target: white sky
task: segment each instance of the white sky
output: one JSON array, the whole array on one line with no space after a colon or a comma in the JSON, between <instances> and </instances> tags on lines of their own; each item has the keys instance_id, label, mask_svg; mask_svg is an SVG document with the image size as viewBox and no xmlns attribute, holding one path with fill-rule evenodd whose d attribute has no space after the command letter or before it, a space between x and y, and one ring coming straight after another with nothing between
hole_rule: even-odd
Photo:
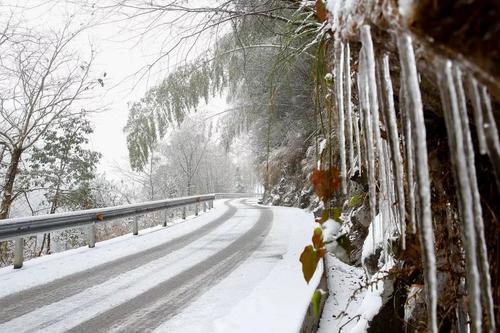
<instances>
[{"instance_id":1,"label":"white sky","mask_svg":"<svg viewBox=\"0 0 500 333\"><path fill-rule=\"evenodd\" d=\"M136 75L146 66L154 61L167 46L164 40L174 42L179 36L179 29L185 29L184 22L152 33L141 39L136 37L150 18L145 21L132 23L127 21L100 24L84 32L80 37L76 46L83 54L88 53L91 44L97 52L94 67L96 78L106 71L105 87L97 90L97 97L89 104L84 105L88 109L101 108L105 110L91 116L95 131L91 139L91 148L103 154L99 171L116 178L115 167L128 168L128 153L123 129L126 124L128 113L127 103L135 101L142 97L149 87L153 86L166 76L169 69L175 68L176 64L192 59L203 51L208 41L202 39L196 48L185 58L186 48L182 48L160 62L146 75ZM59 30L70 15L74 15L70 20L77 25L92 20L97 22L114 20L113 15L98 13L94 16L80 10L68 1L52 1L48 4L42 0L9 0L0 2L0 15L7 17L10 11L34 29L52 29ZM228 107L224 98L216 98L207 105L199 107L199 111L218 112ZM215 0L206 0L211 3ZM130 27L137 28L133 31Z\"/></svg>"}]
</instances>

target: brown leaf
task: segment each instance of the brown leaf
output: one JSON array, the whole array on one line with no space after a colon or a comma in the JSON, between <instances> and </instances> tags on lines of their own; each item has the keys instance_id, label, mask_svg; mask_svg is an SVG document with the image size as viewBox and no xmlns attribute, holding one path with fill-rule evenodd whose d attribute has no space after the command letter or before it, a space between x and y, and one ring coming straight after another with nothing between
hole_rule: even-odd
<instances>
[{"instance_id":1,"label":"brown leaf","mask_svg":"<svg viewBox=\"0 0 500 333\"><path fill-rule=\"evenodd\" d=\"M314 249L312 245L307 245L304 249L300 257L300 261L302 264L302 270L304 278L308 284L310 281L317 267L320 258L318 254Z\"/></svg>"},{"instance_id":2,"label":"brown leaf","mask_svg":"<svg viewBox=\"0 0 500 333\"><path fill-rule=\"evenodd\" d=\"M330 170L313 170L310 179L316 194L322 201L326 202L332 198L334 193L340 188L340 180L339 171L333 166Z\"/></svg>"},{"instance_id":3,"label":"brown leaf","mask_svg":"<svg viewBox=\"0 0 500 333\"><path fill-rule=\"evenodd\" d=\"M100 221L103 221L104 219L104 215L103 213L99 213L96 215L96 219Z\"/></svg>"},{"instance_id":4,"label":"brown leaf","mask_svg":"<svg viewBox=\"0 0 500 333\"><path fill-rule=\"evenodd\" d=\"M327 19L327 11L326 6L324 0L316 0L315 8L316 10L316 15L319 22L325 22Z\"/></svg>"}]
</instances>

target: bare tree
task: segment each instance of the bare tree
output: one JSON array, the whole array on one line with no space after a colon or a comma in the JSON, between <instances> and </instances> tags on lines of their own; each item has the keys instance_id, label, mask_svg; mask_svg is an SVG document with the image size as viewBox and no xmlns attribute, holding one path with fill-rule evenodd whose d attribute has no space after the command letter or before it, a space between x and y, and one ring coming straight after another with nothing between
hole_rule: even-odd
<instances>
[{"instance_id":1,"label":"bare tree","mask_svg":"<svg viewBox=\"0 0 500 333\"><path fill-rule=\"evenodd\" d=\"M306 2L294 0L254 0L194 1L179 0L161 1L139 0L103 0L98 2L91 0L68 0L86 9L94 16L102 18L102 22L120 23L127 28L129 38L139 43L150 38L160 45L157 56L137 73L141 79L146 77L152 68L157 67L164 60L168 60L170 67L169 57L174 56L179 62L175 65L180 65L188 63L192 57L207 53L228 31L234 30L238 40L238 46L232 50L225 50L226 53L237 52L246 52L247 48L267 48L272 47L281 48L281 46L267 43L255 45L249 45L238 39L238 35L245 33L246 29L240 29L238 23L253 18L263 29L276 30L276 34L283 34L283 25L289 25L295 28L304 25L302 21L296 21L290 18L294 12L299 11L308 14L313 12L313 2ZM307 25L313 25L312 29L317 29L316 25L308 21ZM278 23L279 27L273 24Z\"/></svg>"},{"instance_id":2,"label":"bare tree","mask_svg":"<svg viewBox=\"0 0 500 333\"><path fill-rule=\"evenodd\" d=\"M194 186L193 182L198 173L201 164L205 155L208 141L202 132L197 132L189 122L184 122L180 129L172 134L170 143L164 149L164 155L169 157L174 163L181 173L186 189L186 195L192 195L193 193Z\"/></svg>"},{"instance_id":3,"label":"bare tree","mask_svg":"<svg viewBox=\"0 0 500 333\"><path fill-rule=\"evenodd\" d=\"M55 32L45 35L39 35L32 31L18 31L12 36L6 39L1 47L0 72L0 150L5 161L6 169L1 189L0 220L8 217L12 203L18 195L22 193L15 185L20 168L20 164L25 153L36 144L47 130L58 124L82 112L80 109L75 114L71 108L76 101L86 98L88 92L97 82L90 81L90 69L94 54L92 50L87 60L82 59L73 53L69 52L70 44L81 31L70 31L69 23L59 32Z\"/></svg>"}]
</instances>

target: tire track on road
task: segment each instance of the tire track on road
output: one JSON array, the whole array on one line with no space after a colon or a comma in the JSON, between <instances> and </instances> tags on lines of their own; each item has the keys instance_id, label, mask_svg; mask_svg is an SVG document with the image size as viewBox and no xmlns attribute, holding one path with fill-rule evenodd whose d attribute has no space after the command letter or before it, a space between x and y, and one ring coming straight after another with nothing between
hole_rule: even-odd
<instances>
[{"instance_id":1,"label":"tire track on road","mask_svg":"<svg viewBox=\"0 0 500 333\"><path fill-rule=\"evenodd\" d=\"M260 211L260 216L251 229L239 237L228 246L201 262L171 278L142 294L122 304L76 326L69 332L100 332L119 331L136 332L149 331L157 327L180 312L180 310L228 275L249 257L261 244L271 229L273 215L272 210L254 206L249 206Z\"/></svg>"},{"instance_id":2,"label":"tire track on road","mask_svg":"<svg viewBox=\"0 0 500 333\"><path fill-rule=\"evenodd\" d=\"M5 297L0 299L0 323L4 323L44 306L74 295L88 288L102 283L110 279L123 273L136 268L186 246L195 240L209 233L232 218L237 211L237 208L227 201L226 204L230 208L221 216L201 227L184 235L167 242L143 251L102 264L84 271L69 275L46 284L34 287Z\"/></svg>"}]
</instances>

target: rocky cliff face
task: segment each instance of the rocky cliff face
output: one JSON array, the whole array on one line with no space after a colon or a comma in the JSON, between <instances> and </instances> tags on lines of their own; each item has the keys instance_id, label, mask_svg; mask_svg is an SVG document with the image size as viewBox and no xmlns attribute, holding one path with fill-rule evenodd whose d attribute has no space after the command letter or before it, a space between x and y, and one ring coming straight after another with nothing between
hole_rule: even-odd
<instances>
[{"instance_id":1,"label":"rocky cliff face","mask_svg":"<svg viewBox=\"0 0 500 333\"><path fill-rule=\"evenodd\" d=\"M335 89L335 122L334 141L338 144L335 162L343 172L347 190L337 195L331 205L342 208L341 227L331 238L328 249L347 265L364 268L366 289L372 284L375 275L392 284L382 296L383 302L377 315L370 319L369 330L377 332L384 326L384 331L461 331L466 328L493 332L499 324L494 310L500 297L500 266L496 259L500 253L499 193L500 175L500 148L496 123L499 119L500 81L498 69L500 6L489 1L378 1L327 1L332 41L330 70L341 90ZM275 190L275 203L307 206L319 213L321 206L313 197L307 181L307 174L317 164L313 156L304 154L302 165L309 165L295 172L293 185L287 184L285 176ZM338 68L339 64L351 74L352 95L345 94L349 82ZM398 182L398 167L394 162L401 153L402 181ZM360 130L359 139L349 127L349 117ZM349 67L344 67L347 52L347 45L350 52ZM403 196L397 189L403 186Z\"/></svg>"}]
</instances>

